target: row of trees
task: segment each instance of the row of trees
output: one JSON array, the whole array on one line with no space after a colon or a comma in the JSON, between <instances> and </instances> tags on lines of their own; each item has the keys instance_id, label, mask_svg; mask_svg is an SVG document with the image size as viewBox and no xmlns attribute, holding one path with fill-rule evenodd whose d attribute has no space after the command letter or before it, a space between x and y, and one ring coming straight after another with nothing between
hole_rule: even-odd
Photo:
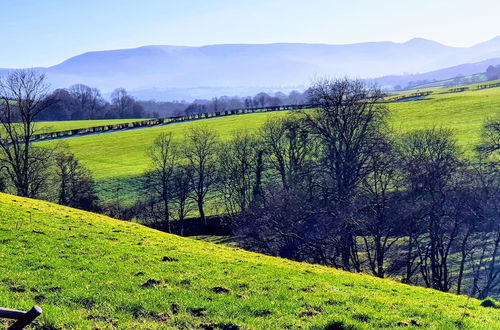
<instances>
[{"instance_id":1,"label":"row of trees","mask_svg":"<svg viewBox=\"0 0 500 330\"><path fill-rule=\"evenodd\" d=\"M208 127L198 127L191 130L184 141L174 141L171 135L160 135L149 152L152 162L148 186L154 188L150 198L156 205L155 219L168 222L172 219L183 219L196 208L202 221L206 221L207 205L225 205L222 211L231 222L235 234L245 237L243 244L249 249L293 259L314 262L358 272L368 271L379 277L398 276L403 282L423 285L443 291L454 291L484 298L500 285L500 267L498 259L500 244L500 176L494 154L498 152L498 122L488 123L480 154L473 161L463 156L450 131L438 128L395 134L386 127L387 108L381 101L383 95L379 89L365 86L362 82L345 79L319 81L309 89L309 102L320 105L317 111L296 113L282 119L271 119L256 133L237 131L229 141L222 141Z\"/></svg>"},{"instance_id":2,"label":"row of trees","mask_svg":"<svg viewBox=\"0 0 500 330\"><path fill-rule=\"evenodd\" d=\"M444 88L449 88L467 85L479 83L484 82L486 79L479 74L466 76L459 74L452 78L448 79L443 85ZM392 89L395 91L401 91L415 89L424 85L428 85L437 82L436 78L431 80L426 79L421 80L411 81L405 86L397 85ZM499 78L486 78L489 80L497 79ZM490 77L487 70L486 76ZM490 68L487 69L490 70Z\"/></svg>"},{"instance_id":3,"label":"row of trees","mask_svg":"<svg viewBox=\"0 0 500 330\"><path fill-rule=\"evenodd\" d=\"M43 110L36 115L36 121L86 120L101 119L146 118L156 118L188 115L229 110L234 109L273 106L293 104L305 104L307 94L292 90L288 95L278 92L271 95L262 92L252 97L231 97L227 96L215 97L210 100L195 100L192 104L184 101L163 102L138 100L130 94L123 88L117 88L110 94L110 102L104 98L99 89L82 84L76 84L64 89L57 89L51 92L47 89L43 94L45 99L43 101L47 103Z\"/></svg>"},{"instance_id":4,"label":"row of trees","mask_svg":"<svg viewBox=\"0 0 500 330\"><path fill-rule=\"evenodd\" d=\"M252 97L231 97L227 96L215 97L210 100L197 100L192 103L182 102L171 102L143 101L135 99L123 88L118 88L113 91L110 102L104 99L98 89L82 84L75 84L66 89L57 89L51 93L46 95L51 101L44 111L37 116L37 120L53 121L58 120L80 120L97 119L167 117L222 111L234 109L273 106L293 104L305 104L307 94L293 91L287 95L280 92L271 95L262 92Z\"/></svg>"},{"instance_id":5,"label":"row of trees","mask_svg":"<svg viewBox=\"0 0 500 330\"><path fill-rule=\"evenodd\" d=\"M488 81L500 79L500 65L490 65L484 73L466 76L459 74L453 78L447 79L449 80L442 87L448 88L473 84L484 82L485 80ZM429 80L425 79L423 80L411 81L404 87L397 85L393 87L394 91L399 91L412 89L422 85L427 85L437 81L435 79ZM485 77L481 76L485 74Z\"/></svg>"},{"instance_id":6,"label":"row of trees","mask_svg":"<svg viewBox=\"0 0 500 330\"><path fill-rule=\"evenodd\" d=\"M49 94L44 95L50 103L45 107L43 112L37 116L37 120L57 121L60 120L78 120L120 118L141 118L150 117L156 115L145 111L143 105L130 95L125 89L121 88L116 89L111 95L111 103L106 101L101 95L100 91L96 88L92 88L86 85L81 84L71 85L68 89L58 89Z\"/></svg>"},{"instance_id":7,"label":"row of trees","mask_svg":"<svg viewBox=\"0 0 500 330\"><path fill-rule=\"evenodd\" d=\"M215 97L210 100L196 100L185 109L185 113L188 115L202 113L216 112L228 110L247 108L253 108L274 106L303 104L307 103L307 92L292 91L288 95L281 92L278 92L271 95L263 92L259 93L252 97L231 97L225 96L219 97Z\"/></svg>"}]
</instances>

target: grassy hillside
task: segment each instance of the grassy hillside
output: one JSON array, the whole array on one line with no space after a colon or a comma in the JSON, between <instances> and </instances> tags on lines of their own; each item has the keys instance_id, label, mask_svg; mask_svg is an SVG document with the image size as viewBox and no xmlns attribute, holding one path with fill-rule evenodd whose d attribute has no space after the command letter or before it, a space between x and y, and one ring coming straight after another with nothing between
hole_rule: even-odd
<instances>
[{"instance_id":1,"label":"grassy hillside","mask_svg":"<svg viewBox=\"0 0 500 330\"><path fill-rule=\"evenodd\" d=\"M127 199L129 195L136 192L133 186L136 182L134 178L143 174L147 168L149 161L146 151L154 139L160 132L169 131L173 132L176 140L181 141L187 128L198 125L208 125L218 132L224 140L229 138L233 131L240 129L254 130L260 127L270 116L283 116L287 112L274 112L242 115L230 117L215 118L192 122L127 131L121 131L102 134L65 139L75 154L93 173L97 181L101 196L108 198L114 198L118 190ZM391 111L390 125L396 130L403 131L427 127L443 126L454 130L461 146L470 151L478 143L482 125L487 118L500 113L500 88L493 88L480 91L475 91L452 94L433 95L428 99L419 101L394 103L388 105ZM74 122L74 127L83 127L82 125L95 125L95 121ZM69 127L72 122L62 122L53 124Z\"/></svg>"},{"instance_id":2,"label":"grassy hillside","mask_svg":"<svg viewBox=\"0 0 500 330\"><path fill-rule=\"evenodd\" d=\"M239 129L257 129L271 116L283 116L285 112L277 113L261 113L209 119L205 120L137 130L116 132L73 138L65 140L76 154L94 173L97 179L141 174L146 167L147 163L146 149L160 132L171 131L178 140L182 139L187 128L196 125L207 125L215 129L223 139L230 137L232 132ZM479 138L481 127L485 119L500 112L500 88L453 94L436 95L427 100L395 103L389 105L392 115L389 122L393 128L406 131L425 127L442 126L455 130L461 145L465 147L471 147L476 144Z\"/></svg>"},{"instance_id":3,"label":"grassy hillside","mask_svg":"<svg viewBox=\"0 0 500 330\"><path fill-rule=\"evenodd\" d=\"M452 329L457 327L491 329L500 327L500 310L482 307L477 300L357 274L348 273L324 267L294 262L166 234L138 225L48 203L0 194L0 270L0 305L12 308L27 309L38 303L45 311L38 324L46 326L83 329L98 328L192 328L197 327L231 329L230 324L252 329L287 328L315 328L346 329L352 326L356 329L391 328L406 326Z\"/></svg>"},{"instance_id":4,"label":"grassy hillside","mask_svg":"<svg viewBox=\"0 0 500 330\"><path fill-rule=\"evenodd\" d=\"M392 113L391 125L394 129L405 131L421 128L442 126L453 130L460 145L465 149L470 151L479 142L482 125L484 124L485 120L494 116L500 114L500 88L491 88L482 90L448 94L439 94L433 95L426 99L420 101L408 102L403 102L390 104L390 108Z\"/></svg>"},{"instance_id":5,"label":"grassy hillside","mask_svg":"<svg viewBox=\"0 0 500 330\"><path fill-rule=\"evenodd\" d=\"M235 130L244 129L257 129L271 116L283 116L284 112L278 113L263 113L214 118L190 122L186 122L163 126L158 126L136 130L112 132L95 135L64 139L82 162L91 169L97 180L111 178L119 176L123 177L142 174L147 167L149 161L147 151L153 141L161 132L168 131L173 132L175 140L180 142L183 138L187 129L194 126L207 125L216 130L220 135L222 139L228 139Z\"/></svg>"}]
</instances>

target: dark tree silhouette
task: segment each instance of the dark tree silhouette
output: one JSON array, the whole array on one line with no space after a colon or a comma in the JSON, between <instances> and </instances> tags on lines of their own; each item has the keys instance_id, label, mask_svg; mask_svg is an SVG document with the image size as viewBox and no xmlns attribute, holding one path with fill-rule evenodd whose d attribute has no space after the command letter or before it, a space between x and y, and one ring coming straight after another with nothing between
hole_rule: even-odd
<instances>
[{"instance_id":1,"label":"dark tree silhouette","mask_svg":"<svg viewBox=\"0 0 500 330\"><path fill-rule=\"evenodd\" d=\"M187 137L183 147L184 151L184 155L188 161L192 175L191 185L192 187L192 198L196 203L198 208L200 219L206 224L205 204L208 194L212 189L216 181L217 165L218 138L215 132L206 126L195 126L187 133Z\"/></svg>"},{"instance_id":2,"label":"dark tree silhouette","mask_svg":"<svg viewBox=\"0 0 500 330\"><path fill-rule=\"evenodd\" d=\"M151 169L148 174L149 180L148 184L155 192L161 201L162 209L162 220L167 226L169 232L171 232L170 223L170 213L169 204L172 197L171 186L171 181L174 171L176 161L178 157L178 150L172 139L172 133L161 133L154 141L148 153L151 160Z\"/></svg>"},{"instance_id":3,"label":"dark tree silhouette","mask_svg":"<svg viewBox=\"0 0 500 330\"><path fill-rule=\"evenodd\" d=\"M310 103L319 106L316 112L303 112L302 117L310 132L316 135L323 147L324 172L327 176L324 188L334 208L330 212L332 216L343 220L342 246L341 250L343 267L347 270L351 269L351 261L355 256L354 252L355 243L352 224L353 219L352 200L361 180L368 175L373 148L381 137L381 132L385 126L385 118L388 112L386 106L380 102L384 95L379 88L366 86L362 81L346 79L335 80L319 80L308 89Z\"/></svg>"},{"instance_id":4,"label":"dark tree silhouette","mask_svg":"<svg viewBox=\"0 0 500 330\"><path fill-rule=\"evenodd\" d=\"M52 99L48 97L49 86L46 82L44 75L32 70L16 70L4 78L0 78L0 123L1 127L0 134L0 166L5 169L11 182L14 186L18 195L28 197L35 197L43 186L47 176L43 173L47 170L51 151L33 146L32 141L33 136L36 132L35 122L39 115L52 103Z\"/></svg>"}]
</instances>

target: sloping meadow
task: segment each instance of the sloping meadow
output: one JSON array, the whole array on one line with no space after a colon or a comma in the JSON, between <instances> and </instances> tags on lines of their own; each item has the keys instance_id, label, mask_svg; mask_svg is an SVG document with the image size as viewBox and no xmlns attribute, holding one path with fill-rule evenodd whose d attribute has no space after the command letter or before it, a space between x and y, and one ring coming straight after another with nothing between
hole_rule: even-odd
<instances>
[{"instance_id":1,"label":"sloping meadow","mask_svg":"<svg viewBox=\"0 0 500 330\"><path fill-rule=\"evenodd\" d=\"M478 300L375 278L367 275L349 273L325 267L289 261L162 233L139 225L48 203L0 194L0 306L26 310L37 304L43 308L44 314L36 323L47 328L173 328L238 329L302 328L359 329L411 327L428 327L444 329L465 328L492 329L500 327L500 309L481 307Z\"/></svg>"}]
</instances>

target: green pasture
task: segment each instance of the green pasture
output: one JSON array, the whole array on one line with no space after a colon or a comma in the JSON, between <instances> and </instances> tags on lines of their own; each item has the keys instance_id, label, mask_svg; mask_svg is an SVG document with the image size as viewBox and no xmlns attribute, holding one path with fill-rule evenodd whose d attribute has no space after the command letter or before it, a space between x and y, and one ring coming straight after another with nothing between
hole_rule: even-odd
<instances>
[{"instance_id":1,"label":"green pasture","mask_svg":"<svg viewBox=\"0 0 500 330\"><path fill-rule=\"evenodd\" d=\"M67 143L80 161L91 170L98 184L98 189L106 199L123 193L125 199L139 191L135 180L147 170L149 162L147 150L155 138L162 132L172 132L176 141L181 142L189 128L201 125L205 125L214 129L219 135L221 140L228 140L236 130L257 130L268 118L287 115L288 112L272 112L270 113L259 113L207 119L126 131L119 131L87 136L79 136L57 141L43 142L41 144ZM388 104L390 111L389 124L391 128L398 132L404 132L416 129L436 127L444 127L453 130L459 144L468 154L472 154L474 148L479 142L482 125L487 119L500 114L500 88L494 88L477 91L473 91L451 94L434 94L423 100L417 101L392 103ZM89 123L84 121L79 124L75 122L73 127L80 125L89 125L95 121ZM73 122L62 122L61 125L69 125Z\"/></svg>"},{"instance_id":2,"label":"green pasture","mask_svg":"<svg viewBox=\"0 0 500 330\"><path fill-rule=\"evenodd\" d=\"M45 311L34 326L39 329L162 329L184 328L225 329L355 329L394 328L471 329L500 329L500 309L482 307L479 300L407 285L362 274L354 274L321 266L295 262L163 233L133 223L116 220L103 216L44 202L0 193L0 306L26 310L37 304ZM7 325L6 320L0 320L0 327Z\"/></svg>"},{"instance_id":3,"label":"green pasture","mask_svg":"<svg viewBox=\"0 0 500 330\"><path fill-rule=\"evenodd\" d=\"M254 130L258 128L270 117L283 116L285 112L277 113L262 113L213 118L189 122L184 122L140 129L111 132L87 136L81 136L49 142L45 142L41 144L49 143L53 144L63 142L69 145L71 149L82 162L94 173L95 179L99 180L140 175L147 169L149 162L147 151L155 138L162 132L172 132L176 142L181 142L184 138L185 134L190 127L206 125L214 129L219 135L221 140L228 140L235 131L243 129Z\"/></svg>"},{"instance_id":4,"label":"green pasture","mask_svg":"<svg viewBox=\"0 0 500 330\"><path fill-rule=\"evenodd\" d=\"M407 131L420 128L441 127L447 128L453 130L456 138L463 149L470 152L479 142L482 126L486 120L500 114L500 88L493 88L483 90L446 94L439 94L431 95L426 99L418 101L391 103L389 107L391 111L391 116L390 123L392 128L398 131Z\"/></svg>"}]
</instances>

